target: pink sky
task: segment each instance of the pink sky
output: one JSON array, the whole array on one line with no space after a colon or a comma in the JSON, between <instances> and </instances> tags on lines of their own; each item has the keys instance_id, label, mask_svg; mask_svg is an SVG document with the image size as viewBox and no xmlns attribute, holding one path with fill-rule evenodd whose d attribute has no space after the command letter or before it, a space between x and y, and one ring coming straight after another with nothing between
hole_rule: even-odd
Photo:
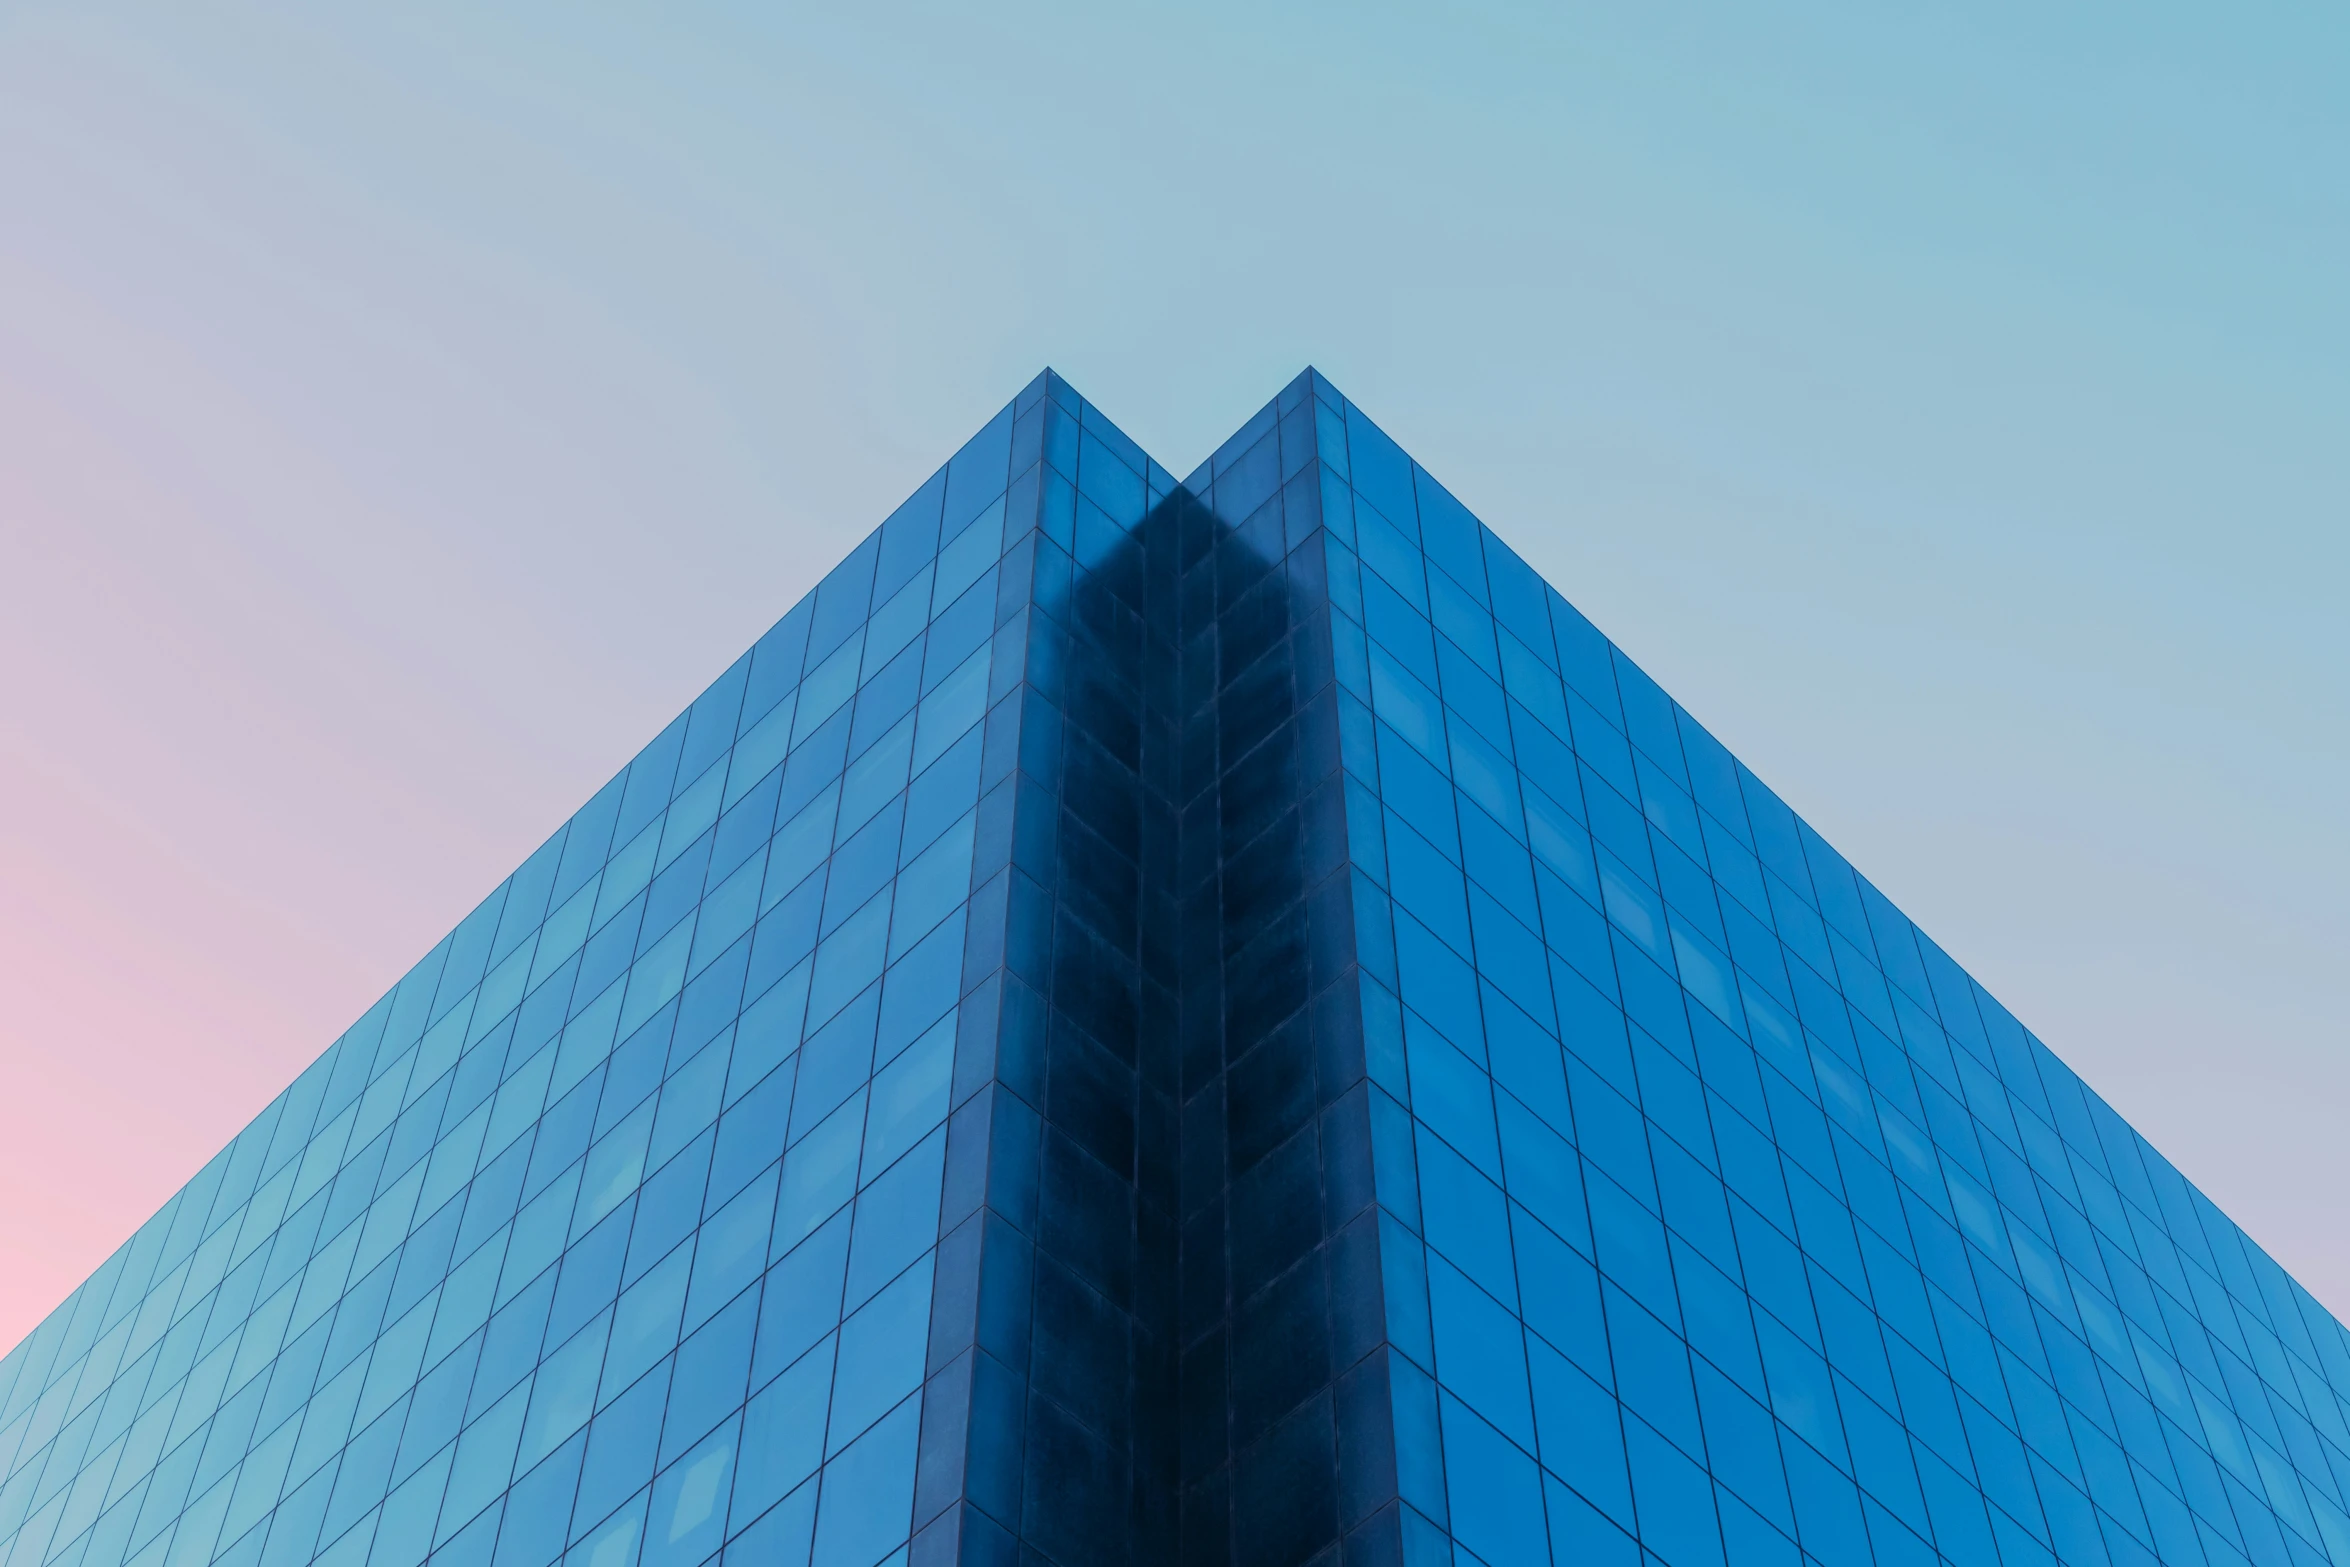
<instances>
[{"instance_id":1,"label":"pink sky","mask_svg":"<svg viewBox=\"0 0 2350 1567\"><path fill-rule=\"evenodd\" d=\"M807 522L711 560L678 561L666 547L666 503L703 504L698 486L667 473L657 439L632 456L627 440L697 401L657 354L584 331L595 365L533 353L547 322L517 310L470 341L506 369L487 372L435 336L468 330L388 286L309 298L289 325L268 304L319 280L254 266L256 234L214 231L157 258L133 244L117 204L0 251L0 1080L0 1350L20 1338L804 587L795 557L828 560L862 529ZM888 487L899 480L851 443L847 477ZM640 614L668 624L651 648L610 630ZM294 210L279 221L332 234L337 213ZM696 468L734 479L741 456L722 451ZM212 198L231 205L252 196L237 173ZM166 209L179 197L141 182L130 194ZM373 250L387 238L378 225L337 241ZM182 289L228 295L192 309Z\"/></svg>"},{"instance_id":2,"label":"pink sky","mask_svg":"<svg viewBox=\"0 0 2350 1567\"><path fill-rule=\"evenodd\" d=\"M367 753L368 731L426 739L431 716L332 631L287 620L300 600L229 550L235 534L204 514L225 501L194 451L217 439L229 461L241 443L234 418L152 358L146 367L158 392L194 393L170 422L102 401L86 370L32 358L0 347L0 493L9 568L0 574L0 658L7 666L0 753L0 1053L8 1078L0 1113L0 1339L12 1343L192 1173L386 982L387 957L426 940L490 859L528 846L520 811L501 836L475 800L440 801ZM263 666L307 671L297 682L260 676Z\"/></svg>"}]
</instances>

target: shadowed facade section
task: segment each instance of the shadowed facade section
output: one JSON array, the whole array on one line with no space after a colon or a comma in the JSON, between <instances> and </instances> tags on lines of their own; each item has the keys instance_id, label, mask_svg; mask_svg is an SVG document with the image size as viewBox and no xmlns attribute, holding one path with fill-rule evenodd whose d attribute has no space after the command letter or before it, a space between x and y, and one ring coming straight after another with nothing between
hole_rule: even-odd
<instances>
[{"instance_id":1,"label":"shadowed facade section","mask_svg":"<svg viewBox=\"0 0 2350 1567\"><path fill-rule=\"evenodd\" d=\"M1363 1366L1381 1336L1366 1094L1354 990L1335 698L1303 380L1126 534L1076 490L1047 496L1032 553L1012 566L1030 581L1011 796L1013 850L1001 970L982 985L996 1016L994 1083L964 1113L992 1139L987 1206L942 1252L971 1257L971 1303L942 1289L940 1311L977 1326L941 1341L973 1356L963 1500L916 1542L916 1559L1014 1560L1014 1538L1058 1561L1302 1561L1392 1493L1392 1462L1355 1452L1341 1502L1338 1378ZM1088 411L1045 423L1082 475ZM1385 1422L1355 1393L1349 1435L1375 1449Z\"/></svg>"}]
</instances>

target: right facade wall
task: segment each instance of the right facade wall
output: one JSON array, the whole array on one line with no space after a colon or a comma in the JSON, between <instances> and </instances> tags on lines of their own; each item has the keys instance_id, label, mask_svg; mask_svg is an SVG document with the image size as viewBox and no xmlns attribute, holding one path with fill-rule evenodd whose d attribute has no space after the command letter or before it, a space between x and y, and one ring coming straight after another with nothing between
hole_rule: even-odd
<instances>
[{"instance_id":1,"label":"right facade wall","mask_svg":"<svg viewBox=\"0 0 2350 1567\"><path fill-rule=\"evenodd\" d=\"M1287 1078L1316 1085L1321 1207L1313 1288L1263 1283L1256 1308L1220 1280L1209 1311L1186 1306L1181 1331L1187 1409L1225 1381L1226 1430L1204 1445L1186 1430L1185 1555L1193 1560L1443 1562L1611 1567L1933 1567L2305 1567L2350 1563L2350 1342L2337 1322L1782 801L1325 380L1308 371L1186 485L1231 529L1285 543L1293 600L1326 594L1355 971L1297 1032ZM1201 1148L1201 1082L1186 1076L1183 1268L1201 1276L1204 1211L1246 1214L1236 1150ZM1242 1317L1309 1350L1276 1356L1299 1397L1232 1430ZM1371 1206L1342 1201L1358 1142L1368 1142ZM1292 602L1298 625L1325 623L1318 603ZM1315 941L1346 922L1315 913Z\"/></svg>"}]
</instances>

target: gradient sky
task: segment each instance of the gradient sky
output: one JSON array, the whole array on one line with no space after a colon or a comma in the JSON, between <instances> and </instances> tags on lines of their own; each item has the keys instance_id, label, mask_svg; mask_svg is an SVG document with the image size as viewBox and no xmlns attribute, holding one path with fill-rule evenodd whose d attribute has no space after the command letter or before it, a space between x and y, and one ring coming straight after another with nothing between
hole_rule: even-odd
<instances>
[{"instance_id":1,"label":"gradient sky","mask_svg":"<svg viewBox=\"0 0 2350 1567\"><path fill-rule=\"evenodd\" d=\"M2350 1310L2350 612L2350 23L2339 6L1989 3L1412 7L1221 4L890 8L0 3L0 1346L12 1343L1016 387L1048 361L1180 473L1308 361L1318 365L1649 669L2335 1310Z\"/></svg>"}]
</instances>

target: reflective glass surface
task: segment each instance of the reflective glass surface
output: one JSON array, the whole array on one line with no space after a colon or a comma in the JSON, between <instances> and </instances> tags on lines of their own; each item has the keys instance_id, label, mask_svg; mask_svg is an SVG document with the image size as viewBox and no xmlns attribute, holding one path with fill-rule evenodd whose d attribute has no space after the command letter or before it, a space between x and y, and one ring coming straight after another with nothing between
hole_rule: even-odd
<instances>
[{"instance_id":1,"label":"reflective glass surface","mask_svg":"<svg viewBox=\"0 0 2350 1567\"><path fill-rule=\"evenodd\" d=\"M2013 1567L2280 1567L2349 1561L2350 1346L2340 1325L1764 784L1344 398L1312 377L1378 1201L1399 1529L1386 1559L1732 1567L1962 1564Z\"/></svg>"},{"instance_id":2,"label":"reflective glass surface","mask_svg":"<svg viewBox=\"0 0 2350 1567\"><path fill-rule=\"evenodd\" d=\"M494 892L0 1366L0 1553L10 1564L412 1567L430 1558L457 1567L693 1567L726 1545L748 1559L865 1567L903 1548L911 1531L972 885L1004 851L980 845L998 623L1023 605L1002 569L1012 506L1035 510L1042 381L997 417Z\"/></svg>"},{"instance_id":3,"label":"reflective glass surface","mask_svg":"<svg viewBox=\"0 0 2350 1567\"><path fill-rule=\"evenodd\" d=\"M0 1567L638 1567L1110 1562L1901 1567L2350 1567L2350 1341L2336 1322L1825 842L1329 384L1307 372L1181 485L1049 372L1026 389L453 932L0 1365Z\"/></svg>"}]
</instances>

